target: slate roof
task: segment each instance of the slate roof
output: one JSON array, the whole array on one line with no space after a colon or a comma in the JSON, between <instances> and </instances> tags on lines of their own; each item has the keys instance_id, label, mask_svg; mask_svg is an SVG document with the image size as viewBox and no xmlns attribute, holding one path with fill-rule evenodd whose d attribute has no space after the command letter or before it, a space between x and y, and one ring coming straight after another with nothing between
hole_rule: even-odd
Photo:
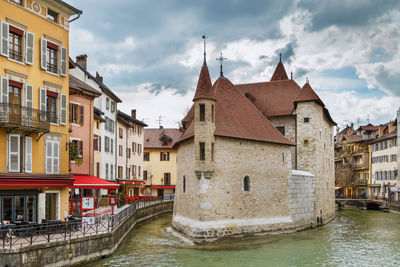
<instances>
[{"instance_id":1,"label":"slate roof","mask_svg":"<svg viewBox=\"0 0 400 267\"><path fill-rule=\"evenodd\" d=\"M96 82L102 90L103 90L114 100L119 103L123 102L122 101L117 95L102 82L101 82L98 80L84 68L79 64L75 62L75 66L76 66L84 72L88 77Z\"/></svg>"},{"instance_id":2,"label":"slate roof","mask_svg":"<svg viewBox=\"0 0 400 267\"><path fill-rule=\"evenodd\" d=\"M140 125L144 127L147 127L148 125L142 121L139 120L135 118L133 118L127 114L119 110L117 110L117 119L126 124L130 124L130 122L133 122Z\"/></svg>"},{"instance_id":3,"label":"slate roof","mask_svg":"<svg viewBox=\"0 0 400 267\"><path fill-rule=\"evenodd\" d=\"M144 129L144 148L166 148L171 149L179 139L182 134L182 132L178 129L163 129L161 130L157 128L151 128L147 129ZM169 140L169 137L171 140L166 147L162 145L162 140L165 139Z\"/></svg>"},{"instance_id":4,"label":"slate roof","mask_svg":"<svg viewBox=\"0 0 400 267\"><path fill-rule=\"evenodd\" d=\"M69 88L80 91L84 91L89 92L97 96L101 96L101 92L100 92L94 88L83 82L77 78L70 74L69 77Z\"/></svg>"}]
</instances>

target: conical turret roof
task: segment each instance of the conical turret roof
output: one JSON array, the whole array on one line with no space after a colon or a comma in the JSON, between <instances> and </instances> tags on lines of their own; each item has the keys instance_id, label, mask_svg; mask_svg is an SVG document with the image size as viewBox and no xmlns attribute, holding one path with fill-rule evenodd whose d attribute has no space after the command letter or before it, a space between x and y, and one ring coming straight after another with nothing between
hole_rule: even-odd
<instances>
[{"instance_id":1,"label":"conical turret roof","mask_svg":"<svg viewBox=\"0 0 400 267\"><path fill-rule=\"evenodd\" d=\"M277 66L272 76L271 81L288 80L289 80L286 72L282 62L280 61Z\"/></svg>"},{"instance_id":2,"label":"conical turret roof","mask_svg":"<svg viewBox=\"0 0 400 267\"><path fill-rule=\"evenodd\" d=\"M195 94L193 101L199 99L209 99L216 100L216 99L212 86L209 71L207 66L205 62L204 62L203 66L202 66Z\"/></svg>"},{"instance_id":3,"label":"conical turret roof","mask_svg":"<svg viewBox=\"0 0 400 267\"><path fill-rule=\"evenodd\" d=\"M306 82L302 88L300 92L296 98L295 98L294 102L298 102L315 101L319 103L320 105L324 107L325 106L323 102L318 96L312 88L308 82Z\"/></svg>"}]
</instances>

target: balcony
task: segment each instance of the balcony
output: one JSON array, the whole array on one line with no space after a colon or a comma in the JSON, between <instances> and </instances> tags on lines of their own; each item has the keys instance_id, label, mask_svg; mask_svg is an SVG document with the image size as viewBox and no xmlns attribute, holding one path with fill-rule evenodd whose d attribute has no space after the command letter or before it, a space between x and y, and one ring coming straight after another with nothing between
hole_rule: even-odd
<instances>
[{"instance_id":1,"label":"balcony","mask_svg":"<svg viewBox=\"0 0 400 267\"><path fill-rule=\"evenodd\" d=\"M15 129L25 131L30 133L35 132L50 132L50 123L47 112L23 106L6 103L0 103L0 127L7 128L7 133L8 133Z\"/></svg>"},{"instance_id":2,"label":"balcony","mask_svg":"<svg viewBox=\"0 0 400 267\"><path fill-rule=\"evenodd\" d=\"M356 179L355 184L358 186L366 186L368 183L368 179L364 178L358 178L360 179Z\"/></svg>"}]
</instances>

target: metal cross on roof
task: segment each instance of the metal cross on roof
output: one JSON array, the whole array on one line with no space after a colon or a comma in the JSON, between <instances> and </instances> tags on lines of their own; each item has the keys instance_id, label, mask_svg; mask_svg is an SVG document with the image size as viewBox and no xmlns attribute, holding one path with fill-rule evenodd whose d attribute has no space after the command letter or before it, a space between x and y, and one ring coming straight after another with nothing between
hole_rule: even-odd
<instances>
[{"instance_id":1,"label":"metal cross on roof","mask_svg":"<svg viewBox=\"0 0 400 267\"><path fill-rule=\"evenodd\" d=\"M202 36L202 37L204 41L204 60L203 64L206 65L206 38L209 38L205 35Z\"/></svg>"},{"instance_id":2,"label":"metal cross on roof","mask_svg":"<svg viewBox=\"0 0 400 267\"><path fill-rule=\"evenodd\" d=\"M220 77L224 77L223 74L223 68L222 64L223 60L224 60L228 59L222 56L222 51L220 54L220 57L215 60L221 61L220 62Z\"/></svg>"}]
</instances>

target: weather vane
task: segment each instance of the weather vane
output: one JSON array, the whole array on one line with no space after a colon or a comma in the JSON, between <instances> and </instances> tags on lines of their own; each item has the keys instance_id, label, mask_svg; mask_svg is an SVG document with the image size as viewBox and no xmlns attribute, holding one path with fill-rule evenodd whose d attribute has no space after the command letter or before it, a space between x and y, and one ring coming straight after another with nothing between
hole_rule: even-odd
<instances>
[{"instance_id":1,"label":"weather vane","mask_svg":"<svg viewBox=\"0 0 400 267\"><path fill-rule=\"evenodd\" d=\"M220 77L224 77L223 74L223 69L222 62L227 59L228 58L226 58L222 56L222 51L220 54L220 57L215 60L221 61L220 62Z\"/></svg>"},{"instance_id":2,"label":"weather vane","mask_svg":"<svg viewBox=\"0 0 400 267\"><path fill-rule=\"evenodd\" d=\"M204 60L203 64L206 65L206 38L209 38L204 34L202 37L204 41Z\"/></svg>"}]
</instances>

